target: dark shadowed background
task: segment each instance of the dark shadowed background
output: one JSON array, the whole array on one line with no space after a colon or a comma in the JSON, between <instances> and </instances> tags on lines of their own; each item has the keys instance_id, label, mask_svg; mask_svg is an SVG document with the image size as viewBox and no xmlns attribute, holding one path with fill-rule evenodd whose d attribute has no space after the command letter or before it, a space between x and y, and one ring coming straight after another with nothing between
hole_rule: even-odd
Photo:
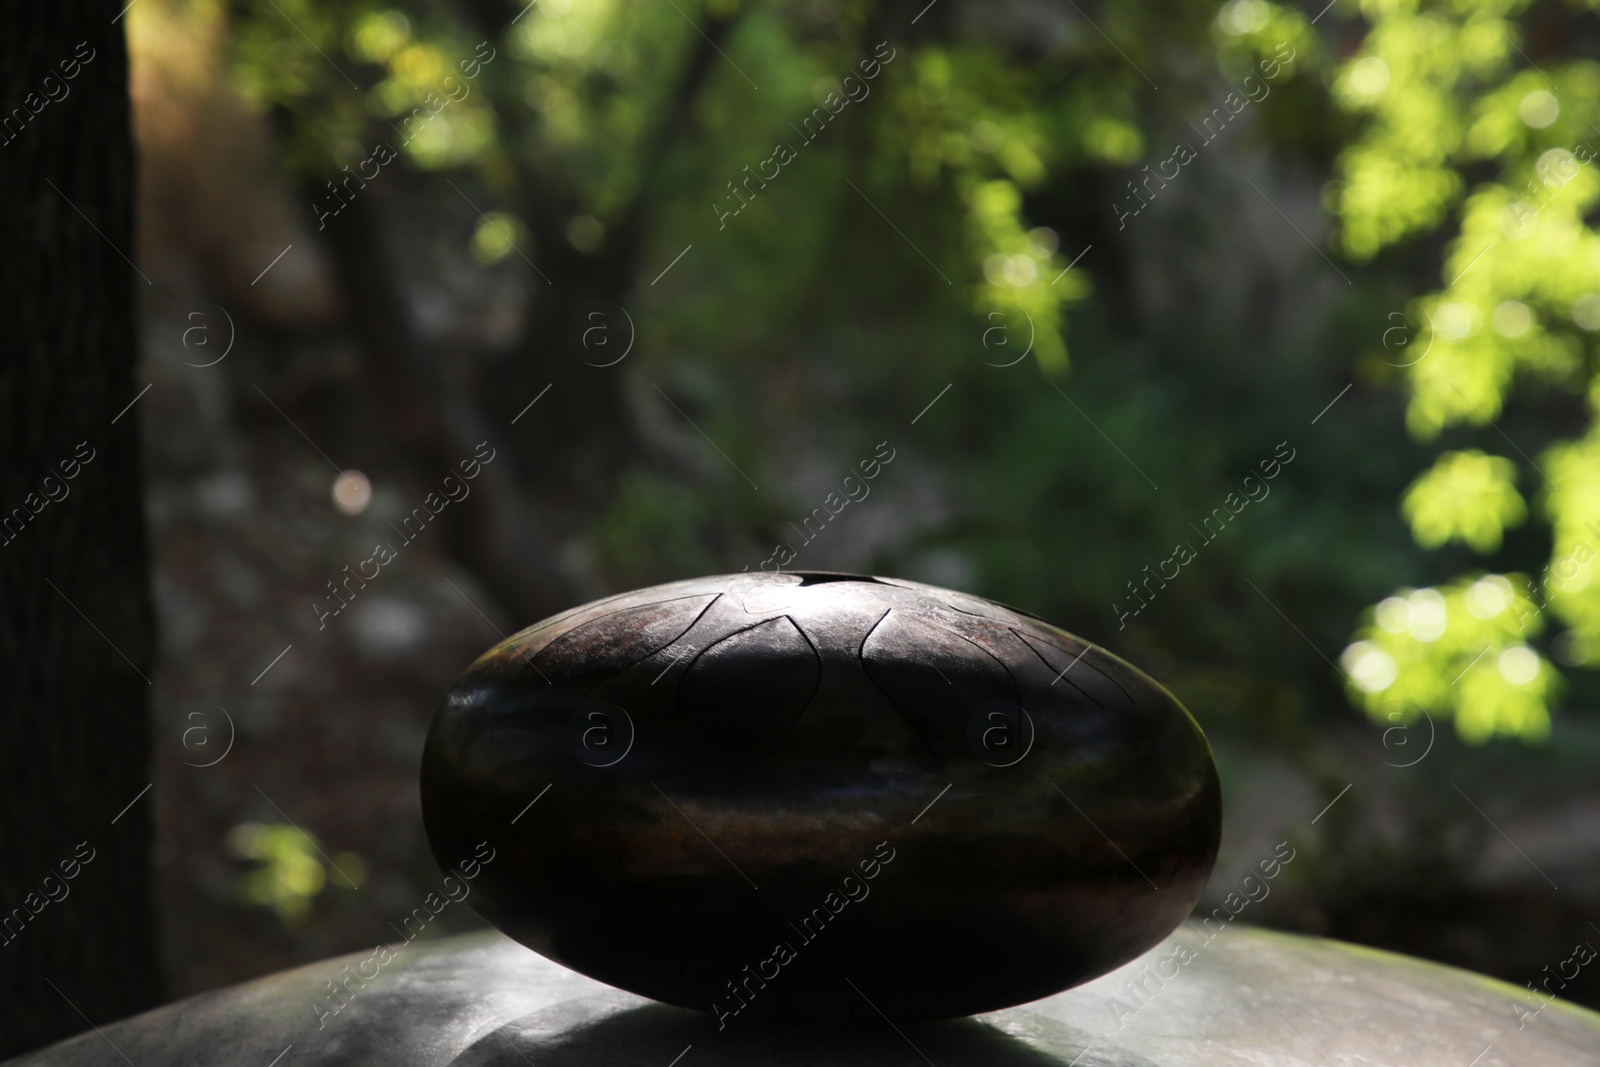
<instances>
[{"instance_id":1,"label":"dark shadowed background","mask_svg":"<svg viewBox=\"0 0 1600 1067\"><path fill-rule=\"evenodd\" d=\"M1600 590L1588 562L1600 549L1600 232L1600 17L1577 1L1075 3L1071 0L538 0L534 1L137 0L84 13L101 29L21 32L4 80L0 170L25 157L70 186L25 182L4 210L44 258L11 257L9 302L64 329L128 309L77 310L62 294L132 290L139 361L91 339L20 346L2 395L18 451L3 460L8 766L0 845L6 923L0 1052L13 1052L150 1004L383 941L438 882L418 813L416 774L427 724L446 687L480 650L541 617L604 594L681 577L777 566L890 574L970 591L1037 613L1131 660L1173 690L1212 738L1226 792L1223 852L1203 910L1408 952L1537 985L1600 923ZM1265 896L1237 908L1242 877L1286 840L1296 850ZM137 186L115 135L124 30ZM78 903L39 901L82 841L97 852L67 883ZM1584 968L1561 993L1600 1007L1600 970ZM444 911L430 934L480 925L465 906ZM31 688L32 666L54 657L62 680ZM67 476L79 440L99 451Z\"/></svg>"}]
</instances>

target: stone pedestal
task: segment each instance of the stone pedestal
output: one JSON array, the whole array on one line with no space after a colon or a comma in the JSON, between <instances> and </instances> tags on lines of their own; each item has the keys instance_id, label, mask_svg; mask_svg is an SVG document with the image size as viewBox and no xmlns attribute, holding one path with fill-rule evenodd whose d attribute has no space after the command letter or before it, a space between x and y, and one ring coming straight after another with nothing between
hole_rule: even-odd
<instances>
[{"instance_id":1,"label":"stone pedestal","mask_svg":"<svg viewBox=\"0 0 1600 1067\"><path fill-rule=\"evenodd\" d=\"M1144 957L1091 983L1034 1003L953 1022L913 1025L880 1015L864 998L853 1026L765 1028L732 1020L721 1030L711 1015L655 1004L567 970L492 932L407 944L381 967L372 951L325 961L196 997L82 1035L9 1063L13 1067L134 1064L138 1067L310 1067L314 1065L450 1065L482 1067L756 1067L878 1067L1204 1067L1251 1064L1279 1067L1591 1067L1600 1062L1600 1015L1556 1000L1542 1008L1527 990L1452 968L1337 942L1230 925L1207 942L1204 929L1187 924ZM331 997L329 983L339 986L343 1000Z\"/></svg>"}]
</instances>

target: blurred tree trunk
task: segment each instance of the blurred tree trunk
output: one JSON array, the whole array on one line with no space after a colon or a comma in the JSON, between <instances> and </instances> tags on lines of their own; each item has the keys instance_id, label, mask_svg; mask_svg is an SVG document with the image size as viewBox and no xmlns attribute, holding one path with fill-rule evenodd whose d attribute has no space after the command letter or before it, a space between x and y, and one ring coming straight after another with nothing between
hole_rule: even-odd
<instances>
[{"instance_id":1,"label":"blurred tree trunk","mask_svg":"<svg viewBox=\"0 0 1600 1067\"><path fill-rule=\"evenodd\" d=\"M531 318L515 351L501 361L491 379L496 391L486 397L486 407L508 420L519 406L517 398L534 395L548 383L557 401L518 427L517 441L526 456L563 456L562 462L540 473L593 517L612 503L621 474L629 467L652 461L647 442L638 432L624 397L625 364L612 363L635 338L625 305L676 252L645 269L647 241L660 213L664 164L695 135L694 109L748 4L725 15L706 15L683 58L676 80L639 151L640 192L614 220L599 247L588 252L574 248L566 234L571 220L582 211L577 191L546 176L523 175L520 212L529 222L541 276L534 279ZM605 345L588 351L581 341L591 326L607 339Z\"/></svg>"},{"instance_id":2,"label":"blurred tree trunk","mask_svg":"<svg viewBox=\"0 0 1600 1067\"><path fill-rule=\"evenodd\" d=\"M0 777L0 1058L141 1010L161 1000L152 893L153 797L141 794L150 781L149 683L153 645L148 559L142 510L138 408L123 412L143 386L132 378L136 352L133 286L147 284L127 258L134 250L134 168L127 61L119 1L58 0L42 4L10 4L0 45L0 300L4 337L0 367L0 744L6 766Z\"/></svg>"},{"instance_id":3,"label":"blurred tree trunk","mask_svg":"<svg viewBox=\"0 0 1600 1067\"><path fill-rule=\"evenodd\" d=\"M471 400L454 395L441 374L434 354L420 341L411 320L411 309L393 269L378 214L369 198L358 198L342 209L338 220L325 235L349 310L362 341L363 366L375 400L390 432L420 473L454 471L460 461L471 457L478 442L502 440L504 431L491 425ZM513 614L517 629L572 605L573 591L557 567L547 508L537 508L518 482L510 461L483 468L476 486L446 520L446 550L459 564L477 576ZM316 201L322 191L310 184L307 199Z\"/></svg>"},{"instance_id":4,"label":"blurred tree trunk","mask_svg":"<svg viewBox=\"0 0 1600 1067\"><path fill-rule=\"evenodd\" d=\"M356 198L341 209L324 233L382 418L418 469L448 469L480 439L495 437L514 443L524 470L505 463L493 468L449 524L448 552L511 609L518 628L569 606L579 594L556 560L559 533L586 526L611 503L624 470L652 459L629 414L623 390L624 366L604 366L633 344L623 302L643 280L642 254L658 204L660 172L666 157L693 134L693 109L740 14L709 18L690 48L641 152L641 189L597 250L579 251L567 239L567 226L581 210L577 193L559 175L522 173L518 206L535 236L530 321L511 353L496 362L477 395L453 392L439 371L439 353L418 335L393 255L385 245L385 218L371 198ZM477 0L468 9L482 33L508 49L504 31L518 7ZM280 110L274 115L281 138L299 141L306 117ZM589 353L579 341L597 321L609 336L605 346ZM307 198L319 200L323 175L308 179ZM531 126L519 126L506 136L512 140L537 137ZM527 406L548 389L550 396L535 409Z\"/></svg>"}]
</instances>

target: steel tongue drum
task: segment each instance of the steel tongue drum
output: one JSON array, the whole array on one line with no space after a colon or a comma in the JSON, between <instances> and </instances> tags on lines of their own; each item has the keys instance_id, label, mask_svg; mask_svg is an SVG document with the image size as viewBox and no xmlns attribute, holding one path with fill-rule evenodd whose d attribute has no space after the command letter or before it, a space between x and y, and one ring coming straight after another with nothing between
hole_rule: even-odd
<instances>
[{"instance_id":1,"label":"steel tongue drum","mask_svg":"<svg viewBox=\"0 0 1600 1067\"><path fill-rule=\"evenodd\" d=\"M529 627L484 653L453 686L429 732L421 772L422 813L434 856L447 873L474 864L473 907L510 937L568 968L648 998L714 1013L721 1025L858 1016L932 1020L990 1011L1042 998L1105 973L1155 946L1191 912L1214 865L1222 825L1219 781L1210 748L1195 720L1168 691L1125 661L1041 619L987 600L909 581L832 573L731 574L669 583L593 602Z\"/></svg>"}]
</instances>

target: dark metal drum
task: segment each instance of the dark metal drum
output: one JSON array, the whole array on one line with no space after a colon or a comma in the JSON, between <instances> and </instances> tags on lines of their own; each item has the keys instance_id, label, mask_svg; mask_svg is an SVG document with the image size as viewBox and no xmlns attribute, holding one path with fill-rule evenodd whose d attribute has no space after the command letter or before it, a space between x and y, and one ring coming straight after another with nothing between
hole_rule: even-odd
<instances>
[{"instance_id":1,"label":"dark metal drum","mask_svg":"<svg viewBox=\"0 0 1600 1067\"><path fill-rule=\"evenodd\" d=\"M1136 957L1172 931L1196 903L1219 848L1220 792L1210 749L1194 720L1162 686L1115 656L1037 618L976 597L896 579L805 572L729 575L676 582L594 602L528 628L483 655L457 683L434 722L424 754L421 791L427 834L441 867L474 877L472 906L511 937L575 971L655 1000L714 1013L721 1026L764 1020L889 1016L898 1020L956 1017L1032 1001L1094 978Z\"/></svg>"}]
</instances>

